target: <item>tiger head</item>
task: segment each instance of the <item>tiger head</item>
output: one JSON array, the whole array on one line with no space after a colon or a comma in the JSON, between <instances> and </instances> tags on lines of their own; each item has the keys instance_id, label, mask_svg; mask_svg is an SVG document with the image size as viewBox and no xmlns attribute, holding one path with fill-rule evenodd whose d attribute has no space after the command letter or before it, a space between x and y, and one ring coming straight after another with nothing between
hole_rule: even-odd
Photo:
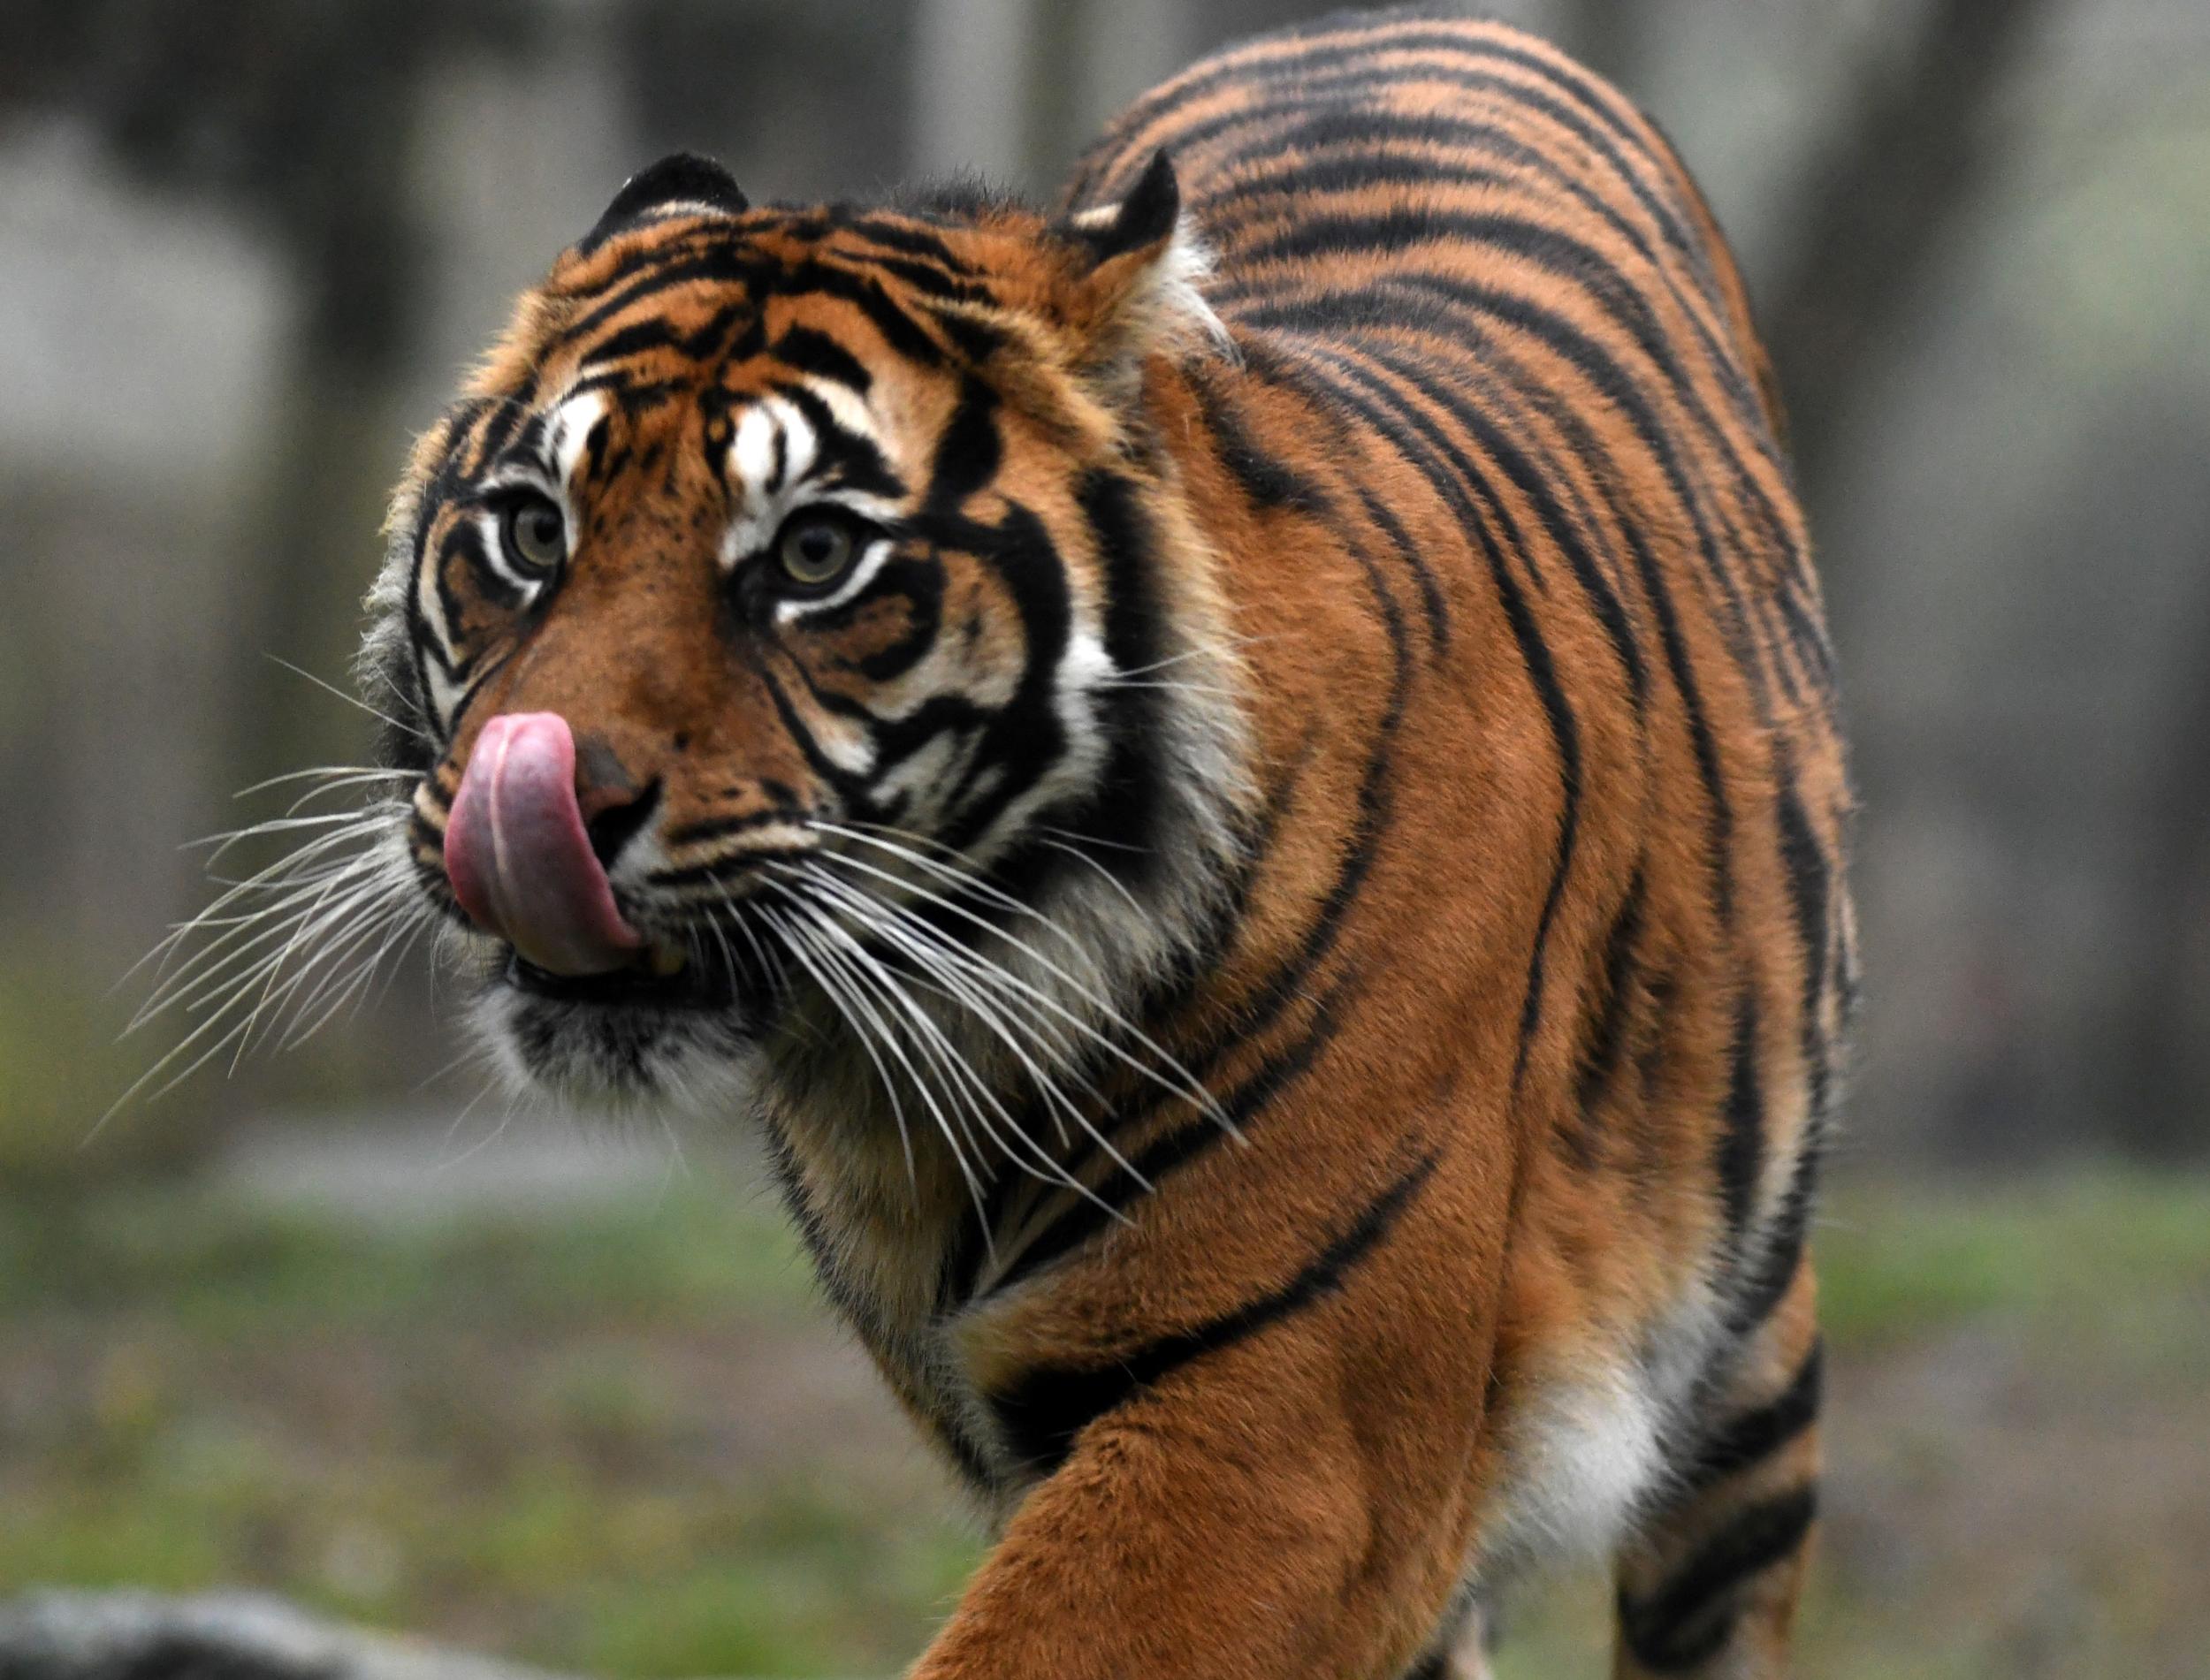
<instances>
[{"instance_id":1,"label":"tiger head","mask_svg":"<svg viewBox=\"0 0 2210 1680\"><path fill-rule=\"evenodd\" d=\"M638 175L531 293L454 407L422 439L394 499L362 667L371 696L390 716L386 758L414 779L402 821L412 886L438 908L499 1059L529 1081L578 1094L713 1096L840 1017L880 1047L959 1035L972 1060L1060 1054L1200 939L1235 839L1244 770L1238 669L1208 555L1145 398L1163 353L1225 353L1192 281L1196 264L1163 156L1120 203L1059 221L979 195L947 194L895 209L753 208L717 164L677 156Z\"/></svg>"}]
</instances>

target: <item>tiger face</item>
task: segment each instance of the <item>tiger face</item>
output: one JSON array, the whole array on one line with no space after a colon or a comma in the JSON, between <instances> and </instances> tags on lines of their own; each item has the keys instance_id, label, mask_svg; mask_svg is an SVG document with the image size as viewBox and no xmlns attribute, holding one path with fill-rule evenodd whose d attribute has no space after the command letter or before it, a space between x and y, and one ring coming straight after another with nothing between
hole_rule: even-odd
<instances>
[{"instance_id":1,"label":"tiger face","mask_svg":"<svg viewBox=\"0 0 2210 1680\"><path fill-rule=\"evenodd\" d=\"M1171 173L1162 163L1121 205L1062 224L991 202L937 201L903 211L753 209L717 166L678 156L637 177L533 293L458 405L423 439L396 498L364 667L395 713L387 756L415 775L404 840L418 887L446 916L485 1033L513 1072L560 1090L620 1097L717 1092L823 1012L864 1026L934 1011L924 1035L982 1034L963 1058L1046 1055L1194 935L1231 837L1240 769L1235 672L1203 548L1177 510L1170 461L1134 420L1146 355L1200 324ZM1147 909L1132 937L1124 900Z\"/></svg>"}]
</instances>

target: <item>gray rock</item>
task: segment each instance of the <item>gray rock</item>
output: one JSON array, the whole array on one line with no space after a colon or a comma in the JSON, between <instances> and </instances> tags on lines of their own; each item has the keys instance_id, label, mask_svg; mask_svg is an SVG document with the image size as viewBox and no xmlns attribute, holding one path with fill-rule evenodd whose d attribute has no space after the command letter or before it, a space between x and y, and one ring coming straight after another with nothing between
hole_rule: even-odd
<instances>
[{"instance_id":1,"label":"gray rock","mask_svg":"<svg viewBox=\"0 0 2210 1680\"><path fill-rule=\"evenodd\" d=\"M468 1653L320 1621L275 1598L240 1593L177 1599L141 1593L48 1591L0 1602L0 1680L553 1680L544 1672Z\"/></svg>"}]
</instances>

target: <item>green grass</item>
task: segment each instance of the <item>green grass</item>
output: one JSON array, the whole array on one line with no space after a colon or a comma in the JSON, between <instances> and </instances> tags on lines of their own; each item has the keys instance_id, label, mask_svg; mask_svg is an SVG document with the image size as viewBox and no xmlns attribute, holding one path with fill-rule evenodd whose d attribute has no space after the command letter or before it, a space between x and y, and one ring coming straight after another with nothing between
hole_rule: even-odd
<instances>
[{"instance_id":1,"label":"green grass","mask_svg":"<svg viewBox=\"0 0 2210 1680\"><path fill-rule=\"evenodd\" d=\"M607 1313L671 1322L709 1319L735 1305L752 1316L770 1308L789 1316L810 1311L811 1283L784 1223L767 1208L690 1188L584 1212L495 1217L460 1223L440 1219L381 1230L305 1214L247 1209L205 1193L141 1186L105 1194L0 1207L0 1318L31 1312L118 1311L156 1315L195 1334L218 1338L297 1325L390 1327L468 1319L586 1319Z\"/></svg>"},{"instance_id":2,"label":"green grass","mask_svg":"<svg viewBox=\"0 0 2210 1680\"><path fill-rule=\"evenodd\" d=\"M1943 1195L1867 1188L1842 1196L1817 1235L1822 1322L1836 1345L1868 1352L1896 1341L1929 1335L1968 1320L1993 1319L2019 1323L2045 1334L2139 1334L2183 1359L2201 1354L2210 1336L2172 1333L2171 1312L2210 1312L2210 1180L2182 1174L2160 1176L2103 1169L2037 1180L1988 1190Z\"/></svg>"},{"instance_id":3,"label":"green grass","mask_svg":"<svg viewBox=\"0 0 2210 1680\"><path fill-rule=\"evenodd\" d=\"M263 1586L324 1610L612 1676L889 1674L916 1653L978 1555L941 1480L818 1304L790 1236L773 1212L699 1184L595 1211L385 1228L255 1210L201 1193L147 1189L0 1207L0 1592L29 1584ZM2203 1399L2210 1375L2210 1180L2100 1174L1955 1195L1860 1188L1836 1197L1818 1239L1845 1481L1807 1623L1806 1671L1859 1680L1938 1680L1978 1673L2153 1672L2196 1593L2151 1567L2193 1542L2061 1506L2062 1535L1995 1522L1984 1539L1939 1539L1985 1476L1972 1455L2053 1474L2069 1439L2102 1451L2099 1418L2117 1405L2136 1431ZM1589 1581L1516 1607L1500 1670L1506 1680L1603 1672L1602 1587ZM1976 1360L2026 1396L2028 1433L1996 1440L1908 1397ZM2077 1546L2078 1613L2048 1640L2071 1669L2019 1658L2051 1547ZM1914 1546L1906 1577L1886 1571Z\"/></svg>"}]
</instances>

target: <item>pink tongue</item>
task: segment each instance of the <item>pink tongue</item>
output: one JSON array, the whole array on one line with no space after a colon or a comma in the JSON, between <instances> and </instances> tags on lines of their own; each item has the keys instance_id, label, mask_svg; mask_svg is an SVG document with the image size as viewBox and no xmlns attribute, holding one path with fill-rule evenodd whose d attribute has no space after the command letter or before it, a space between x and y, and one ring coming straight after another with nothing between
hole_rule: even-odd
<instances>
[{"instance_id":1,"label":"pink tongue","mask_svg":"<svg viewBox=\"0 0 2210 1680\"><path fill-rule=\"evenodd\" d=\"M644 941L620 915L604 870L591 848L575 789L575 749L571 729L561 716L550 712L500 715L488 721L475 745L448 819L443 855L448 877L462 908L481 927L508 940L522 958L540 969L563 976L595 975L627 965Z\"/></svg>"}]
</instances>

